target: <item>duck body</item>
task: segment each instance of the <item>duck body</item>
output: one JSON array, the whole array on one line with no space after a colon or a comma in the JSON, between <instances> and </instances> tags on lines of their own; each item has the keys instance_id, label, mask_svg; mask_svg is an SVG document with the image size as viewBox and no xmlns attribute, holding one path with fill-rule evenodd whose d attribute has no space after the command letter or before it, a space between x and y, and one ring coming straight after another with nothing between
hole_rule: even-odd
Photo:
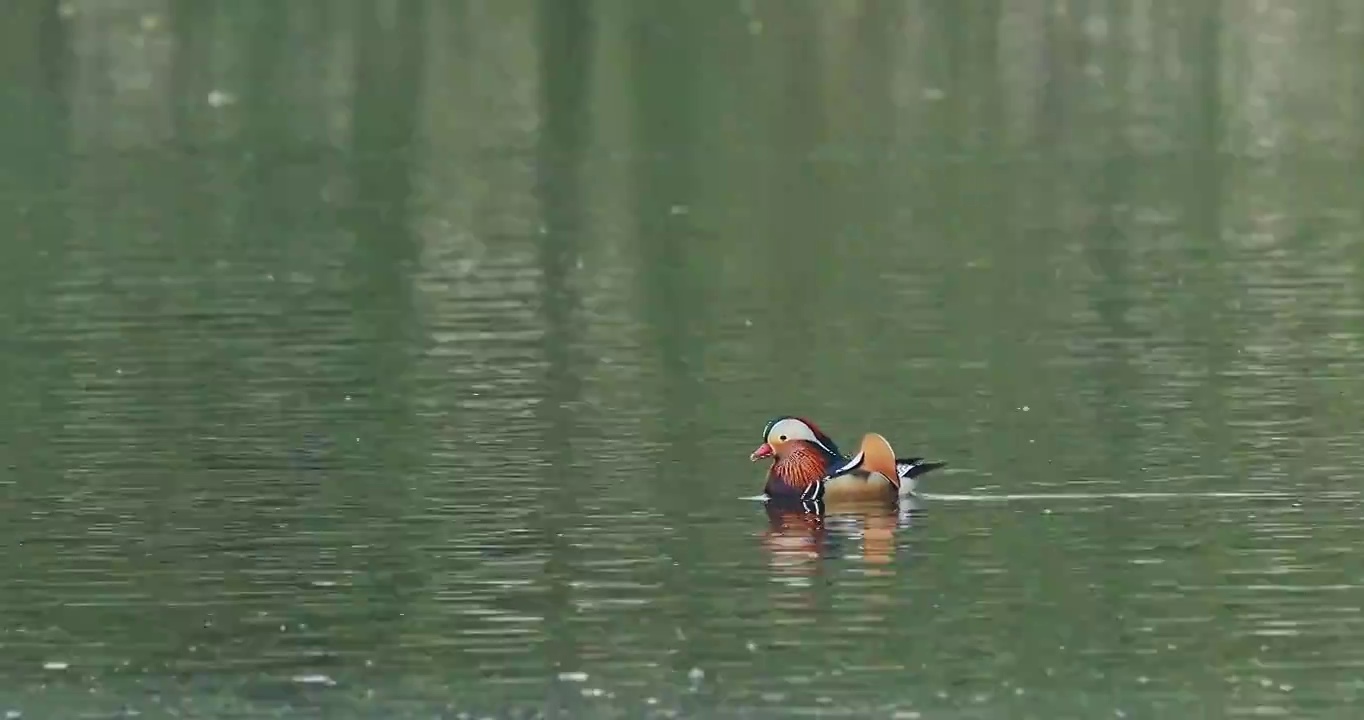
<instances>
[{"instance_id":1,"label":"duck body","mask_svg":"<svg viewBox=\"0 0 1364 720\"><path fill-rule=\"evenodd\" d=\"M922 457L897 458L887 439L876 433L866 434L857 453L850 458L842 454L833 440L807 419L791 416L783 416L770 421L764 429L764 441L749 457L753 461L772 457L764 490L769 499L781 501L814 502L858 502L895 500L914 493L918 476L945 465L938 462L926 462Z\"/></svg>"}]
</instances>

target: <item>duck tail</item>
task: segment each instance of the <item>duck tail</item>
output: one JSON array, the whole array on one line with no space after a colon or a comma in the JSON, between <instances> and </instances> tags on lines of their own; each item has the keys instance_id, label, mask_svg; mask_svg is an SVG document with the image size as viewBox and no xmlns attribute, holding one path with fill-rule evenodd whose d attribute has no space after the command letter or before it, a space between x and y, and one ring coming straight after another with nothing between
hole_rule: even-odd
<instances>
[{"instance_id":1,"label":"duck tail","mask_svg":"<svg viewBox=\"0 0 1364 720\"><path fill-rule=\"evenodd\" d=\"M896 458L895 462L896 468L899 478L904 479L914 478L934 470L945 466L946 462L928 462L923 458L914 457L916 458Z\"/></svg>"}]
</instances>

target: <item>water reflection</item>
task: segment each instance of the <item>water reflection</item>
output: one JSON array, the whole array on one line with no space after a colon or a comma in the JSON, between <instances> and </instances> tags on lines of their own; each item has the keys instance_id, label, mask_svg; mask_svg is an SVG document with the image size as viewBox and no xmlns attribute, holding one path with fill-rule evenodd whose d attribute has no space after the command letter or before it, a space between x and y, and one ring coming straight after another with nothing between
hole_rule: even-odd
<instances>
[{"instance_id":1,"label":"water reflection","mask_svg":"<svg viewBox=\"0 0 1364 720\"><path fill-rule=\"evenodd\" d=\"M843 559L860 561L870 566L883 566L887 572L894 572L897 547L897 533L909 528L920 509L918 501L907 497L900 502L881 502L832 504L766 501L764 505L769 527L759 536L775 576L809 576L817 573L823 562Z\"/></svg>"}]
</instances>

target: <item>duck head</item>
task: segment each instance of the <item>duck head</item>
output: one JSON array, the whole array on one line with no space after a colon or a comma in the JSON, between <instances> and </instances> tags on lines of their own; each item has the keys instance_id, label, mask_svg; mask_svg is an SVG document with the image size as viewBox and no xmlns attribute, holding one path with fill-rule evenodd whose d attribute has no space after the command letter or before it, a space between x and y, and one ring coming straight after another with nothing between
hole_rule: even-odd
<instances>
[{"instance_id":1,"label":"duck head","mask_svg":"<svg viewBox=\"0 0 1364 720\"><path fill-rule=\"evenodd\" d=\"M750 454L750 460L754 462L768 457L779 461L799 452L815 451L826 457L840 457L840 453L832 440L809 421L793 416L781 416L770 421L764 428L762 444Z\"/></svg>"}]
</instances>

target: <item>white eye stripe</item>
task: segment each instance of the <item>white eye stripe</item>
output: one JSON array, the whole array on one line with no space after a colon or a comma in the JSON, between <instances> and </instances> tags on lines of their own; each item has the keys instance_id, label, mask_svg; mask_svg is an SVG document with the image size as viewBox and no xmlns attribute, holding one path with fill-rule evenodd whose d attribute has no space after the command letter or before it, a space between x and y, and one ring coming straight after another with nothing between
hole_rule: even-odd
<instances>
[{"instance_id":1,"label":"white eye stripe","mask_svg":"<svg viewBox=\"0 0 1364 720\"><path fill-rule=\"evenodd\" d=\"M798 420L787 418L776 423L769 433L769 438L779 438L784 437L789 440L802 440L817 441L817 437L809 426Z\"/></svg>"},{"instance_id":2,"label":"white eye stripe","mask_svg":"<svg viewBox=\"0 0 1364 720\"><path fill-rule=\"evenodd\" d=\"M809 425L795 418L786 418L776 423L769 432L767 438L767 442L784 442L800 440L814 443L831 455L837 454L833 449L823 442Z\"/></svg>"},{"instance_id":3,"label":"white eye stripe","mask_svg":"<svg viewBox=\"0 0 1364 720\"><path fill-rule=\"evenodd\" d=\"M816 439L809 440L817 445L830 455L837 455L837 453L831 448L823 443L823 442L816 438Z\"/></svg>"}]
</instances>

